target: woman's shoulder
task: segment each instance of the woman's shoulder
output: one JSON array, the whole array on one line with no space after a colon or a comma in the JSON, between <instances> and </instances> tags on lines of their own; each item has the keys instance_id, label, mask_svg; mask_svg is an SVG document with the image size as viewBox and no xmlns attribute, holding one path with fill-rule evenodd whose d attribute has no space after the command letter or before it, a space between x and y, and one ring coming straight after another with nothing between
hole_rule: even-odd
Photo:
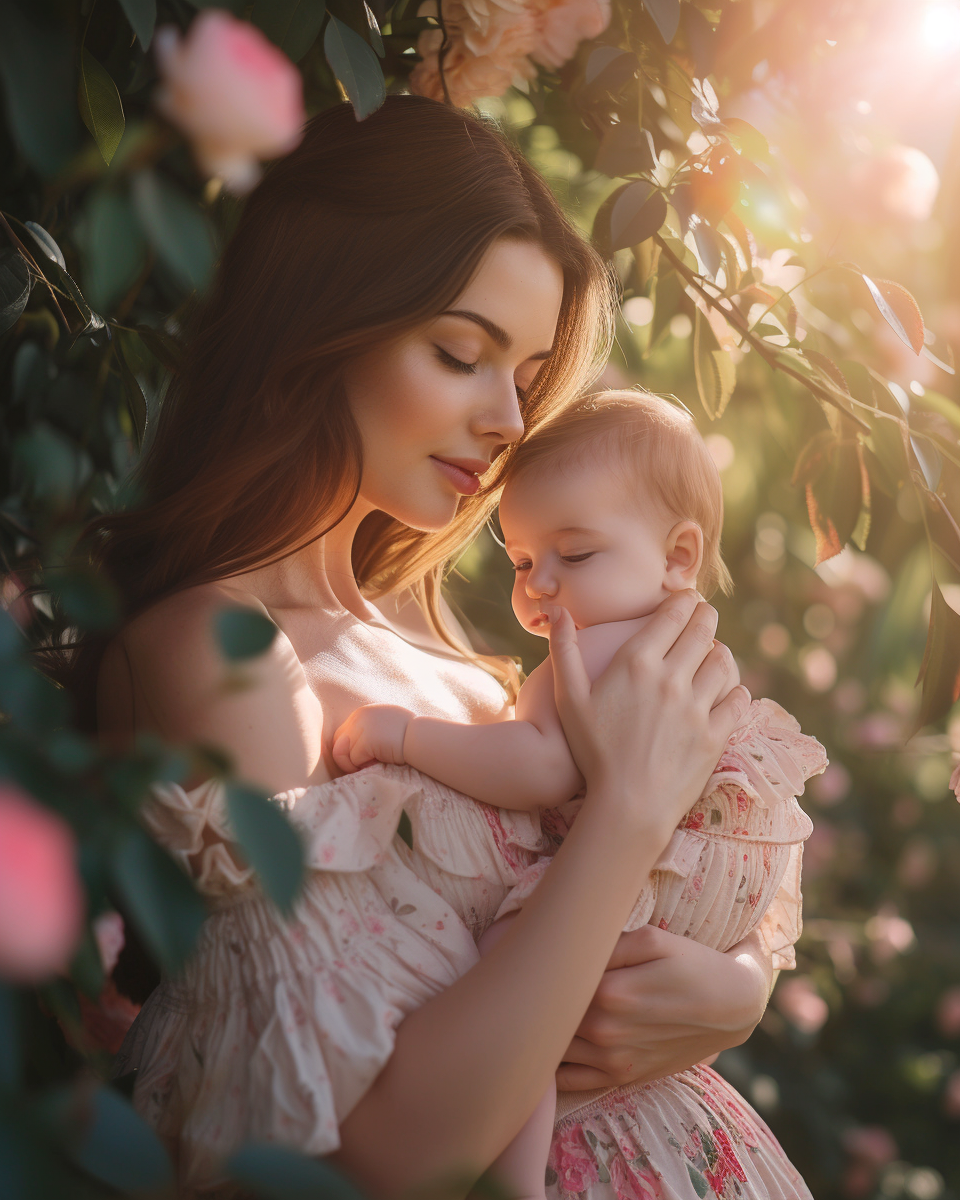
<instances>
[{"instance_id":1,"label":"woman's shoulder","mask_svg":"<svg viewBox=\"0 0 960 1200\"><path fill-rule=\"evenodd\" d=\"M277 791L314 780L322 766L320 751L322 712L289 639L279 629L268 649L258 656L233 663L223 653L217 631L217 617L224 609L242 606L269 616L255 596L241 588L216 582L189 587L161 599L128 622L106 649L98 683L98 719L102 733L118 732L118 722L133 731L150 730L173 742L207 743L220 747L231 756L238 774Z\"/></svg>"}]
</instances>

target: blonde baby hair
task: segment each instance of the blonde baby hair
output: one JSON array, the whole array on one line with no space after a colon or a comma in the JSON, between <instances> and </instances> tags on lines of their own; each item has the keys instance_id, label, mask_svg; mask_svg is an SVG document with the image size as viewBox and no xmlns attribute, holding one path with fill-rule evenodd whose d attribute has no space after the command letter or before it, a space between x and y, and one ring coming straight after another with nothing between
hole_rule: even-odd
<instances>
[{"instance_id":1,"label":"blonde baby hair","mask_svg":"<svg viewBox=\"0 0 960 1200\"><path fill-rule=\"evenodd\" d=\"M723 496L719 472L690 413L678 403L641 389L608 391L584 397L536 428L514 451L505 480L506 486L520 475L545 466L562 467L604 454L618 462L624 473L624 484L641 503L653 501L670 517L697 522L702 531L704 544L703 559L696 587L706 598L719 588L725 595L732 592L732 580L721 556L720 546L723 517Z\"/></svg>"}]
</instances>

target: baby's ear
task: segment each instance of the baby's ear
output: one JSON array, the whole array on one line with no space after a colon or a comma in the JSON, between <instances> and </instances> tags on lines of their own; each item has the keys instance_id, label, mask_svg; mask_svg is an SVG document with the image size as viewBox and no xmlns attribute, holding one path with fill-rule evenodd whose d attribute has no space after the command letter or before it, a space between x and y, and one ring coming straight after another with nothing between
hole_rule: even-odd
<instances>
[{"instance_id":1,"label":"baby's ear","mask_svg":"<svg viewBox=\"0 0 960 1200\"><path fill-rule=\"evenodd\" d=\"M666 560L665 587L671 591L677 591L694 587L703 560L703 536L701 528L694 521L686 520L677 523L669 532L666 545Z\"/></svg>"}]
</instances>

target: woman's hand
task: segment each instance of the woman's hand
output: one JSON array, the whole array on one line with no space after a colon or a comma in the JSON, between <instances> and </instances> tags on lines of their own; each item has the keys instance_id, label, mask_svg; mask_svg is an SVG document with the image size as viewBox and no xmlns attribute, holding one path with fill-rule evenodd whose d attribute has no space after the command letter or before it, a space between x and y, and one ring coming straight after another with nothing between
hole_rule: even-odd
<instances>
[{"instance_id":1,"label":"woman's hand","mask_svg":"<svg viewBox=\"0 0 960 1200\"><path fill-rule=\"evenodd\" d=\"M621 936L609 967L556 1075L559 1089L573 1091L645 1082L682 1071L748 1039L762 1015L771 989L772 969L769 952L756 932L725 954L649 925Z\"/></svg>"},{"instance_id":2,"label":"woman's hand","mask_svg":"<svg viewBox=\"0 0 960 1200\"><path fill-rule=\"evenodd\" d=\"M747 709L751 695L741 684L728 688L735 667L729 649L714 641L718 613L691 590L668 596L641 630L620 647L605 671L591 685L583 665L572 620L564 609L543 609L551 621L550 643L557 707L568 744L587 785L587 805L595 795L614 796L619 811L611 813L611 819L626 819L632 812L624 803L642 806L645 819L667 836L697 799L726 742Z\"/></svg>"}]
</instances>

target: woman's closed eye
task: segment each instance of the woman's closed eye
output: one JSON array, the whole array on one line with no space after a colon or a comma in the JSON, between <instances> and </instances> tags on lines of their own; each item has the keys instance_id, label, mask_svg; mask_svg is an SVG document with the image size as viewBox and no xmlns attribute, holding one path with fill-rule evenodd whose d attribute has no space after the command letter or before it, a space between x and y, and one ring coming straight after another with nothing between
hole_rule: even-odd
<instances>
[{"instance_id":1,"label":"woman's closed eye","mask_svg":"<svg viewBox=\"0 0 960 1200\"><path fill-rule=\"evenodd\" d=\"M470 363L457 358L441 347L435 346L439 360L445 365L458 373L470 375L474 374L477 369L477 362Z\"/></svg>"},{"instance_id":2,"label":"woman's closed eye","mask_svg":"<svg viewBox=\"0 0 960 1200\"><path fill-rule=\"evenodd\" d=\"M574 555L561 556L561 561L571 563L577 563L585 561L590 558L593 557L596 552L585 552L580 554Z\"/></svg>"}]
</instances>

